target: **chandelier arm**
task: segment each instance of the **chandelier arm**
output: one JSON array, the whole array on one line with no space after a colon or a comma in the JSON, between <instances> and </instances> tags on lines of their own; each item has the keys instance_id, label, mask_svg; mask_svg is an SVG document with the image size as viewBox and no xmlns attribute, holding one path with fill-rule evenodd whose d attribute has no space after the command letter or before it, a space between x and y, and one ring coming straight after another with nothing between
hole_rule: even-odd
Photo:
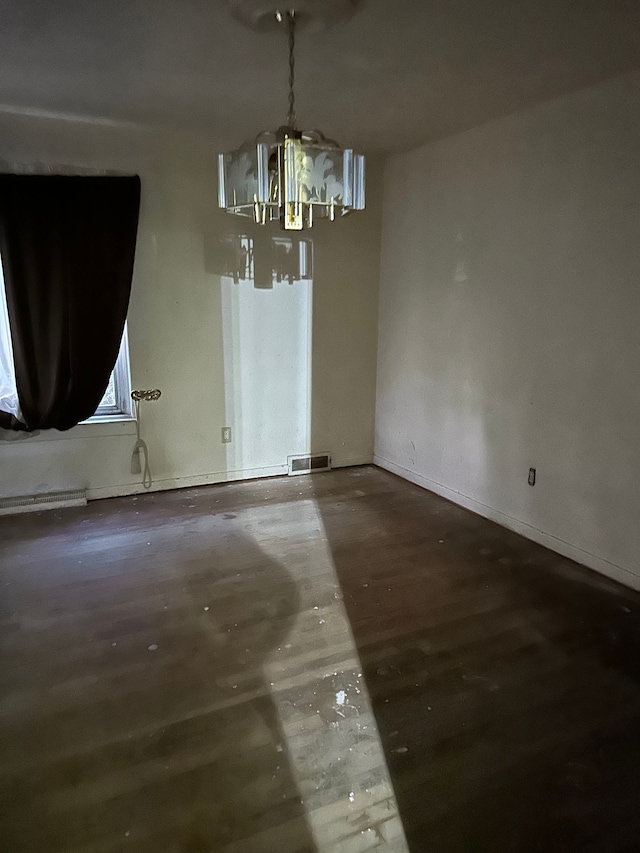
<instances>
[{"instance_id":1,"label":"chandelier arm","mask_svg":"<svg viewBox=\"0 0 640 853\"><path fill-rule=\"evenodd\" d=\"M295 27L296 23L294 10L288 10L287 15L289 54L289 107L287 121L288 126L292 129L296 127L295 100L294 86L295 82L295 56L294 52L295 46Z\"/></svg>"}]
</instances>

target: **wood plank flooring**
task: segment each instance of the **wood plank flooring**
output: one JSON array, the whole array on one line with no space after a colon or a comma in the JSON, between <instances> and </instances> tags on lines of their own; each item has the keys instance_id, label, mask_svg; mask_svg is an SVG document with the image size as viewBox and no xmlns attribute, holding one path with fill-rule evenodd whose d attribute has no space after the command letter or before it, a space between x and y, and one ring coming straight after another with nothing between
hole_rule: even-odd
<instances>
[{"instance_id":1,"label":"wood plank flooring","mask_svg":"<svg viewBox=\"0 0 640 853\"><path fill-rule=\"evenodd\" d=\"M10 853L326 853L423 853L532 853L629 853L640 850L640 596L375 467L94 502L89 507L0 519L0 850Z\"/></svg>"}]
</instances>

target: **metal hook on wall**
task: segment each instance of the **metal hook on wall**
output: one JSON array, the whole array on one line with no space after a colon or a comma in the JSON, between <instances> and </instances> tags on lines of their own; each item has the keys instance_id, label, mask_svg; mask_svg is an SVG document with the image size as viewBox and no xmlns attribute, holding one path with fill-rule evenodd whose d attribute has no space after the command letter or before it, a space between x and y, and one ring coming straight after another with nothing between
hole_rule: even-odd
<instances>
[{"instance_id":1,"label":"metal hook on wall","mask_svg":"<svg viewBox=\"0 0 640 853\"><path fill-rule=\"evenodd\" d=\"M152 478L149 463L149 454L147 446L141 436L140 409L140 403L144 401L150 402L157 401L161 395L160 389L154 389L152 390L135 390L131 392L131 397L135 405L135 413L137 440L132 453L131 466L131 474L138 474L143 473L143 477L142 482L145 489L149 489L152 484ZM144 455L144 471L141 463L140 454Z\"/></svg>"}]
</instances>

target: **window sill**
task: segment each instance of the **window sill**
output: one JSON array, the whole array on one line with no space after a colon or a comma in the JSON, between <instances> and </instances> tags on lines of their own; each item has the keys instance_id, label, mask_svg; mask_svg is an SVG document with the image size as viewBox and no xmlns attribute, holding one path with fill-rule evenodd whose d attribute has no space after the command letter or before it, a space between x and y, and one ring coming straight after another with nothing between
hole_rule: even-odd
<instances>
[{"instance_id":1,"label":"window sill","mask_svg":"<svg viewBox=\"0 0 640 853\"><path fill-rule=\"evenodd\" d=\"M116 416L109 415L107 416L95 417L78 425L67 431L46 430L25 438L19 441L0 441L0 447L14 445L23 446L41 442L53 442L75 440L83 440L117 436L136 436L136 420L127 415Z\"/></svg>"},{"instance_id":2,"label":"window sill","mask_svg":"<svg viewBox=\"0 0 640 853\"><path fill-rule=\"evenodd\" d=\"M110 414L95 415L80 423L79 426L94 424L119 423L135 423L135 417L128 413L108 413Z\"/></svg>"}]
</instances>

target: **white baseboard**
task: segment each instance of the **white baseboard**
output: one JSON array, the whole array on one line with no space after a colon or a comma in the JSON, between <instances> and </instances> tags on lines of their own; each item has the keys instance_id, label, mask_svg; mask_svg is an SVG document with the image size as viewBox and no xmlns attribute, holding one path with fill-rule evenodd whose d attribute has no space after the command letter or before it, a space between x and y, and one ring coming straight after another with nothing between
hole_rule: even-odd
<instances>
[{"instance_id":1,"label":"white baseboard","mask_svg":"<svg viewBox=\"0 0 640 853\"><path fill-rule=\"evenodd\" d=\"M640 576L632 571L551 534L546 533L523 521L485 504L382 457L374 455L372 463L405 479L501 525L551 550L575 561L635 590L640 590Z\"/></svg>"},{"instance_id":2,"label":"white baseboard","mask_svg":"<svg viewBox=\"0 0 640 853\"><path fill-rule=\"evenodd\" d=\"M287 475L289 467L285 464L265 467L214 472L192 476L162 479L154 480L150 489L145 489L141 482L93 488L87 486L87 498L91 500L103 498L116 497L182 488L191 488L199 486L219 484L226 482L235 482L276 476ZM373 458L371 454L361 456L332 458L332 468L338 468L372 464Z\"/></svg>"},{"instance_id":3,"label":"white baseboard","mask_svg":"<svg viewBox=\"0 0 640 853\"><path fill-rule=\"evenodd\" d=\"M153 480L152 484L150 489L145 489L141 482L94 488L87 488L87 496L90 500L102 498L123 496L182 488L190 488L200 486L277 476L287 474L287 464L275 466L229 471L213 472L190 476Z\"/></svg>"},{"instance_id":4,"label":"white baseboard","mask_svg":"<svg viewBox=\"0 0 640 853\"><path fill-rule=\"evenodd\" d=\"M365 454L363 455L348 457L332 456L332 468L350 467L354 467L366 465L371 465L373 462L373 454Z\"/></svg>"}]
</instances>

